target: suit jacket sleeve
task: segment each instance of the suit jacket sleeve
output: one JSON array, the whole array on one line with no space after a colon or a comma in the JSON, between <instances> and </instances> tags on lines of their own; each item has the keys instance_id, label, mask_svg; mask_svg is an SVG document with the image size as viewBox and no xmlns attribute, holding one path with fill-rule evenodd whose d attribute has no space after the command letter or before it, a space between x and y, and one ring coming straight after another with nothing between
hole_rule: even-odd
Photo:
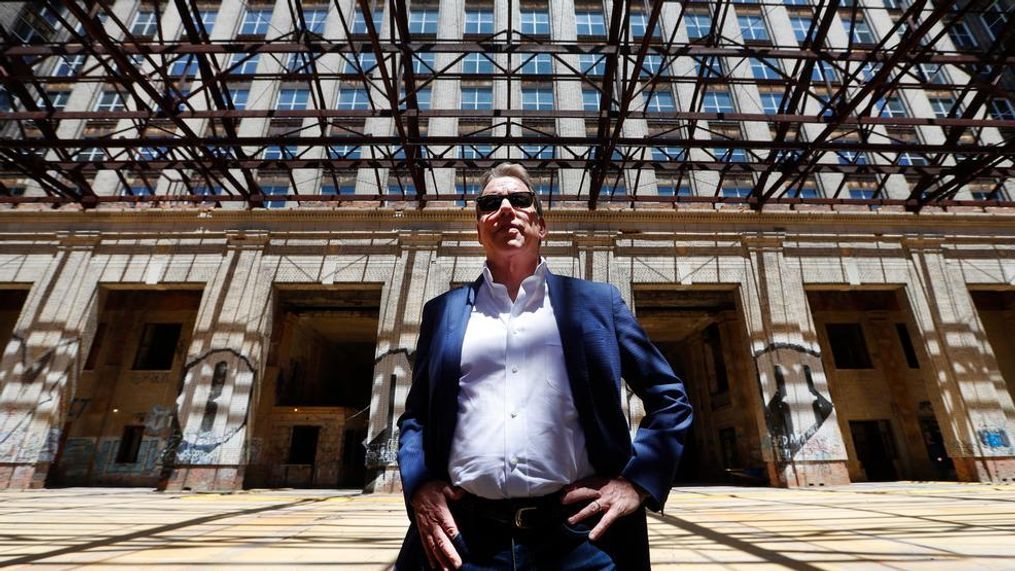
<instances>
[{"instance_id":1,"label":"suit jacket sleeve","mask_svg":"<svg viewBox=\"0 0 1015 571\"><path fill-rule=\"evenodd\" d=\"M646 413L638 428L632 447L632 457L622 471L623 476L650 494L646 506L656 511L662 508L670 490L683 449L686 433L691 424L692 414L683 384L661 353L651 342L621 298L618 290L611 286L614 321L620 352L622 376L638 397L643 401Z\"/></svg>"},{"instance_id":2,"label":"suit jacket sleeve","mask_svg":"<svg viewBox=\"0 0 1015 571\"><path fill-rule=\"evenodd\" d=\"M410 501L416 490L424 483L436 478L426 465L423 442L423 428L428 423L430 394L429 365L431 344L436 322L439 318L435 309L436 300L432 300L424 306L413 366L412 381L403 412L398 421L399 434L398 462L405 501L411 515Z\"/></svg>"}]
</instances>

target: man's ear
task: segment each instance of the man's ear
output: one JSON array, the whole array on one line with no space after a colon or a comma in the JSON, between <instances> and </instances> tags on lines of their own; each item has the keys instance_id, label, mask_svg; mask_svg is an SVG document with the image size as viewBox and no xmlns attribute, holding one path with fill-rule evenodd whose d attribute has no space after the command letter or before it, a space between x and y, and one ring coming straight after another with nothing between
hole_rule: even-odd
<instances>
[{"instance_id":1,"label":"man's ear","mask_svg":"<svg viewBox=\"0 0 1015 571\"><path fill-rule=\"evenodd\" d=\"M545 221L545 219L540 215L538 225L539 223L539 235L541 241L545 239L548 234L548 230Z\"/></svg>"}]
</instances>

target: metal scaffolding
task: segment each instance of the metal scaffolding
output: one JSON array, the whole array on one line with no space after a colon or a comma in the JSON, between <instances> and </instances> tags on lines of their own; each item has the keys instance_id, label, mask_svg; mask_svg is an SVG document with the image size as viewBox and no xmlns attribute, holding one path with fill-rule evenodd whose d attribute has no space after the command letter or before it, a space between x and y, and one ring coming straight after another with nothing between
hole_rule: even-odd
<instances>
[{"instance_id":1,"label":"metal scaffolding","mask_svg":"<svg viewBox=\"0 0 1015 571\"><path fill-rule=\"evenodd\" d=\"M972 15L988 13L988 0L859 3L855 0L773 3L738 0L614 2L605 10L605 37L551 40L548 34L525 34L510 15L506 29L454 38L412 31L407 1L376 2L331 0L341 22L341 32L325 34L308 24L306 0L279 0L291 17L292 29L275 34L212 39L203 17L207 3L193 0L141 1L155 16L154 33L139 35L113 9L112 0L27 3L18 22L34 25L29 34L12 24L1 28L0 74L6 103L0 111L0 203L76 203L88 209L103 203L171 202L176 204L241 201L256 208L273 199L316 203L393 200L390 194L339 194L298 187L292 173L297 169L318 169L334 186L353 169L366 169L384 190L390 177L410 193L399 201L461 201L468 195L435 184L434 169L453 169L464 183L499 160L489 156L505 148L510 159L551 178L552 201L595 206L601 203L741 203L759 210L770 204L901 206L916 212L927 206L1015 206L1002 191L1015 174L1015 119L988 115L990 101L1015 97L1011 90L1015 18L1004 17L991 44L958 50L942 48L951 28ZM441 81L494 85L571 85L594 94L599 108L524 109L517 101L503 108L450 109L425 105L421 97ZM800 42L790 45L723 32L734 10L765 10L775 5L806 16L810 23ZM309 91L307 109L247 109L237 101L237 91L263 79ZM621 174L651 172L680 188L697 173L713 173L711 187L695 193L614 192ZM931 89L954 93L948 113L928 118L893 112L884 104L904 91ZM878 39L851 33L845 48L829 48L828 33L835 20L856 26L865 9L887 11L895 25ZM708 108L709 93L736 90L750 83L770 94L779 107L752 113ZM110 96L108 104L67 110L54 95L62 85L98 82ZM336 80L370 94L368 108L343 109L326 98L324 83ZM146 186L144 194L96 192L93 179L106 170L128 187ZM688 14L708 14L709 30L692 39L677 32ZM692 95L672 108L647 105L660 92L675 87ZM289 195L268 195L262 187L264 172L291 182ZM181 191L158 194L155 181L165 172L180 173ZM560 169L582 171L580 189L554 188ZM458 120L458 134L430 134L430 119ZM244 134L240 124L249 118L270 120L270 133ZM584 135L559 135L552 125L567 120L585 124ZM767 66L762 80L731 68L729 61ZM625 136L625 120L649 123L648 137ZM892 177L908 184L909 196L889 196L884 187ZM275 60L274 71L251 71L244 64L259 57ZM15 180L34 180L42 195L14 193ZM378 119L391 122L390 136L377 136L364 125ZM81 121L87 127L71 138L58 133L64 121ZM162 29L163 14L170 9L178 13L181 31ZM745 180L748 190L733 196L721 192L729 179ZM485 57L483 69L465 72L461 66L467 57ZM769 130L770 138L745 137L745 124ZM955 198L969 184L983 189L974 200ZM927 76L945 66L965 81ZM346 63L339 72L321 61L335 53ZM680 61L693 63L695 73L676 73ZM919 137L922 128L939 128L940 137ZM824 174L823 194L806 192ZM852 183L870 190L859 197L849 195ZM554 63L547 70L532 64L548 59ZM984 129L994 129L1001 137L984 138ZM632 19L645 26L633 34Z\"/></svg>"}]
</instances>

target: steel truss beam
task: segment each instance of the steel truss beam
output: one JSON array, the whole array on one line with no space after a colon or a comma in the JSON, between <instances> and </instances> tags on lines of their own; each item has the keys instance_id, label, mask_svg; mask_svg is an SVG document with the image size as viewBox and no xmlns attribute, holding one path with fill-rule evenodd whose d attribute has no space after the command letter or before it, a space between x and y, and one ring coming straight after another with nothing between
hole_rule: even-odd
<instances>
[{"instance_id":1,"label":"steel truss beam","mask_svg":"<svg viewBox=\"0 0 1015 571\"><path fill-rule=\"evenodd\" d=\"M265 185L287 181L295 202L365 201L373 195L325 195L317 183L306 188L307 171L336 188L352 176L381 188L414 189L401 199L417 203L465 198L451 189L437 187L434 169L455 169L463 184L496 162L487 153L523 163L552 188L562 169L583 170L581 188L554 189L556 201L613 202L715 202L836 206L840 204L903 205L915 212L926 206L1012 205L996 194L979 201L954 200L957 192L970 184L997 189L1012 180L1015 119L989 116L991 100L1014 98L1013 17L990 46L976 50L954 50L945 40L952 23L988 11L988 0L959 3L913 0L903 9L890 11L895 26L876 43L829 47L829 31L841 21L853 24L883 7L842 0L817 0L809 6L732 0L666 2L659 0L608 3L606 38L555 41L510 29L458 40L412 33L406 0L391 0L385 8L387 27L375 20L372 0L356 0L360 23L336 0L329 7L341 22L341 34L309 30L305 0L284 0L292 25L259 38L213 39L202 20L203 4L197 0L151 3L159 22L153 37L136 37L105 0L45 3L60 28L55 36L24 39L0 28L0 78L9 108L0 108L0 202L62 204L207 203L206 189L222 189L215 201L266 207ZM585 110L565 105L541 109L451 109L426 107L424 95L446 90L449 81L482 86L571 86L599 94L599 108ZM812 18L808 39L799 46L746 39L730 33L738 14L785 9ZM243 107L237 95L269 81L309 93L307 109ZM877 106L890 98L928 92L954 97L949 114L934 117L885 113ZM742 99L756 93L781 93L780 108L763 113L709 109L712 93L733 91ZM97 84L123 102L64 109L58 95ZM110 195L94 181L105 172L124 186L141 186L149 193L166 192L159 178L175 180L167 196ZM638 190L649 169L676 189L694 180L696 196L663 196ZM688 41L676 32L689 13L709 13L712 28L705 37ZM339 110L334 82L342 89L357 88L370 96L368 106ZM825 173L843 180L819 198L796 198ZM460 67L467 53L489 54L493 72L467 73ZM891 176L909 185L909 198L888 199L883 192ZM459 135L429 134L429 120L457 120ZM657 92L682 94L673 110L648 105ZM536 53L549 55L556 70L537 74L528 69ZM761 80L738 71L757 58L772 71ZM951 78L930 82L923 74L926 66L947 66ZM556 134L567 120L585 122L585 136ZM854 200L844 191L854 180L878 192ZM172 10L181 23L179 32L162 28L162 10ZM73 77L57 72L58 62L85 58ZM729 181L752 188L750 196L723 196ZM579 56L601 57L602 72L575 64ZM28 181L44 195L17 196L12 190ZM272 63L239 73L244 56ZM644 33L635 37L629 24L636 13L647 24ZM424 54L436 54L446 62L429 69ZM258 135L241 128L252 121L265 123ZM389 134L377 135L378 120L390 125ZM648 132L632 136L631 119ZM332 60L339 56L351 63L336 70ZM626 172L630 191L617 192ZM362 67L365 55L371 55L376 67ZM676 71L694 62L694 74Z\"/></svg>"}]
</instances>

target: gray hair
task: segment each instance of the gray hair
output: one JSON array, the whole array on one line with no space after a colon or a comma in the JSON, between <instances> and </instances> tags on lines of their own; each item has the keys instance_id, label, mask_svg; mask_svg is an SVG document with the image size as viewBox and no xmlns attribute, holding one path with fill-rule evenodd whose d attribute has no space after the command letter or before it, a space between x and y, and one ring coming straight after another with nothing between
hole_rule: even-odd
<instances>
[{"instance_id":1,"label":"gray hair","mask_svg":"<svg viewBox=\"0 0 1015 571\"><path fill-rule=\"evenodd\" d=\"M525 168L521 165L516 163L504 162L496 165L484 173L480 182L480 194L492 180L497 178L510 177L520 180L534 194L534 203L537 214L541 219L543 215L543 211L539 195L535 192L529 176ZM480 216L477 204L477 218Z\"/></svg>"}]
</instances>

